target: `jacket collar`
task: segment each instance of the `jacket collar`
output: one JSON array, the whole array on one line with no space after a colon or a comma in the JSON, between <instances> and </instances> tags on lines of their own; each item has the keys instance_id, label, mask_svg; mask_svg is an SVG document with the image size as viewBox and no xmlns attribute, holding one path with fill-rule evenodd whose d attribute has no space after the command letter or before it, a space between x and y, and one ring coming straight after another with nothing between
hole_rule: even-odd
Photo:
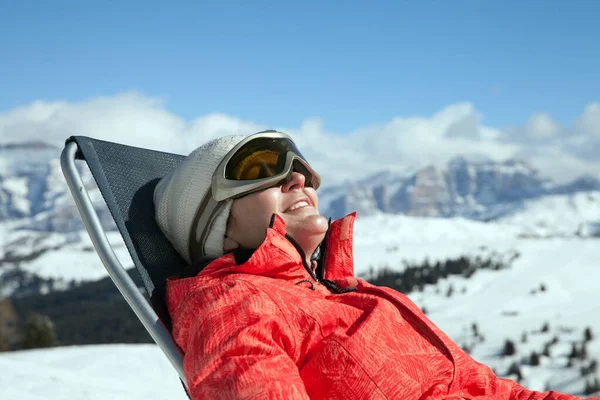
<instances>
[{"instance_id":1,"label":"jacket collar","mask_svg":"<svg viewBox=\"0 0 600 400\"><path fill-rule=\"evenodd\" d=\"M261 245L255 250L240 250L223 256L207 265L199 275L205 274L246 273L289 280L305 278L309 275L314 279L320 280L324 279L333 280L340 279L354 275L353 254L353 229L356 213L352 213L340 219L330 222L328 231L321 245L321 254L315 274L306 265L304 253L294 240L287 234L285 222L281 216L273 214L265 239Z\"/></svg>"},{"instance_id":2,"label":"jacket collar","mask_svg":"<svg viewBox=\"0 0 600 400\"><path fill-rule=\"evenodd\" d=\"M322 247L322 259L324 256L323 264L322 277L329 280L335 280L344 278L354 276L353 243L353 236L354 224L356 217L356 211L340 219L331 222Z\"/></svg>"}]
</instances>

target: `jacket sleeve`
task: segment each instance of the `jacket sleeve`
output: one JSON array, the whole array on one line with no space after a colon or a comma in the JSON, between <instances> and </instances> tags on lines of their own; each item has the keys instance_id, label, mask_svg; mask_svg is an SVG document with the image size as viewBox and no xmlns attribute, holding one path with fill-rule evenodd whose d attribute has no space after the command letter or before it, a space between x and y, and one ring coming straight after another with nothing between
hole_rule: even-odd
<instances>
[{"instance_id":1,"label":"jacket sleeve","mask_svg":"<svg viewBox=\"0 0 600 400\"><path fill-rule=\"evenodd\" d=\"M196 289L172 315L174 337L184 352L184 370L191 399L309 399L299 374L298 368L290 355L294 353L295 341L280 309L269 297L249 283L243 281L229 282L215 281L210 286Z\"/></svg>"}]
</instances>

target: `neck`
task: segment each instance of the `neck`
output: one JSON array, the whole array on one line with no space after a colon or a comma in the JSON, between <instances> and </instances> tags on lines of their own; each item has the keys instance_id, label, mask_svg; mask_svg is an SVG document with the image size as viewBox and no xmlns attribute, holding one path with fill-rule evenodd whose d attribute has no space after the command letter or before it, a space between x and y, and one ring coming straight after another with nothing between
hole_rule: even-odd
<instances>
[{"instance_id":1,"label":"neck","mask_svg":"<svg viewBox=\"0 0 600 400\"><path fill-rule=\"evenodd\" d=\"M309 238L305 238L303 241L296 240L298 244L304 252L305 260L308 266L311 266L311 258L317 249L324 238L324 235L316 235Z\"/></svg>"}]
</instances>

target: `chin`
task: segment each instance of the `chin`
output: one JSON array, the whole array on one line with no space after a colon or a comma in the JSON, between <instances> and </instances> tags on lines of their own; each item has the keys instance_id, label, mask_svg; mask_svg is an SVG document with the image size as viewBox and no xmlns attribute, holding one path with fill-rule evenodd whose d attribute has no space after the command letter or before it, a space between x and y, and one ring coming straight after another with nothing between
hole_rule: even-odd
<instances>
[{"instance_id":1,"label":"chin","mask_svg":"<svg viewBox=\"0 0 600 400\"><path fill-rule=\"evenodd\" d=\"M288 225L290 232L293 231L297 232L302 235L306 235L310 236L314 235L323 234L327 231L328 227L328 222L327 218L318 214L318 212L314 212L312 213L303 215L299 218L290 218L288 223L286 220L286 225Z\"/></svg>"}]
</instances>

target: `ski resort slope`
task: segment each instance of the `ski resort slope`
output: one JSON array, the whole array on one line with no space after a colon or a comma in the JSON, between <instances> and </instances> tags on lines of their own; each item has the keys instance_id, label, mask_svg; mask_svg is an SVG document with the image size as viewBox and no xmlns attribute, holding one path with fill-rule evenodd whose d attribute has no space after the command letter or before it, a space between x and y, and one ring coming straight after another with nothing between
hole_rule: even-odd
<instances>
[{"instance_id":1,"label":"ski resort slope","mask_svg":"<svg viewBox=\"0 0 600 400\"><path fill-rule=\"evenodd\" d=\"M475 359L493 368L499 376L505 376L511 363L520 362L523 376L522 385L533 390L551 389L583 396L585 381L579 372L585 361L575 361L572 367L566 367L573 342L580 344L585 327L591 327L596 336L588 345L589 359L600 357L600 292L597 285L600 280L600 239L557 238L540 240L502 237L492 242L483 232L479 239L458 250L451 243L439 250L439 258L464 254L468 248L484 253L480 243L485 243L501 256L517 249L520 255L507 270L495 271L477 271L471 278L451 277L426 287L422 293L414 292L408 295L418 305L427 309L428 316L449 336L461 346L468 345ZM174 369L155 345L100 345L96 346L71 347L0 354L0 386L3 398L21 400L42 398L63 399L129 399L134 398L157 399L186 399ZM538 367L521 363L534 351L541 355L544 345L556 336L559 342L550 350L550 357L542 356ZM499 354L506 339L515 341L516 355L501 358ZM383 262L387 246L374 247L369 251ZM421 257L420 248L403 242L412 252L406 252L415 260ZM474 322L485 339L482 343L476 340L471 331ZM447 289L451 284L455 289L453 295L448 298ZM549 326L548 332L539 332L546 322ZM520 342L525 331L527 343ZM538 289L543 282L545 288L543 292Z\"/></svg>"},{"instance_id":2,"label":"ski resort slope","mask_svg":"<svg viewBox=\"0 0 600 400\"><path fill-rule=\"evenodd\" d=\"M447 219L410 217L399 215L378 215L356 219L354 244L355 274L363 277L383 267L401 271L405 261L420 263L427 259L432 263L462 256L472 257L481 256L505 261L509 267L498 271L478 270L472 277L452 276L407 295L420 307L427 310L427 316L458 344L468 349L475 359L493 368L499 376L508 376L509 366L515 362L520 365L523 386L538 391L550 389L582 396L586 380L600 376L600 371L582 378L581 369L593 359L600 359L600 238L578 235L575 230L583 223L598 221L597 202L587 197L575 198L573 203L557 197L542 204L525 204L523 210L509 218L487 223L458 218ZM176 373L158 348L152 345L102 345L98 346L72 347L0 354L0 397L18 400L43 398L62 399L133 399L186 399ZM23 263L22 268L67 279L97 278L103 269L89 243L64 244L57 252L50 251L33 261ZM595 337L587 345L587 359L569 362L568 356L574 344L581 346L586 327L591 327ZM545 344L556 338L557 343L549 349L549 356L541 355L539 365L527 365L532 352L542 354ZM506 340L514 341L516 349L515 355L499 356ZM119 247L119 257L127 265L126 249ZM476 324L483 340L473 335L472 324ZM546 221L541 232L536 221ZM562 224L558 214L563 214L566 222ZM549 329L542 333L542 327L547 324ZM452 296L447 295L452 286Z\"/></svg>"},{"instance_id":3,"label":"ski resort slope","mask_svg":"<svg viewBox=\"0 0 600 400\"><path fill-rule=\"evenodd\" d=\"M0 353L0 399L21 400L48 399L57 400L120 400L143 399L147 400L188 399L175 371L157 346L148 345L113 345L79 346L5 353Z\"/></svg>"}]
</instances>

